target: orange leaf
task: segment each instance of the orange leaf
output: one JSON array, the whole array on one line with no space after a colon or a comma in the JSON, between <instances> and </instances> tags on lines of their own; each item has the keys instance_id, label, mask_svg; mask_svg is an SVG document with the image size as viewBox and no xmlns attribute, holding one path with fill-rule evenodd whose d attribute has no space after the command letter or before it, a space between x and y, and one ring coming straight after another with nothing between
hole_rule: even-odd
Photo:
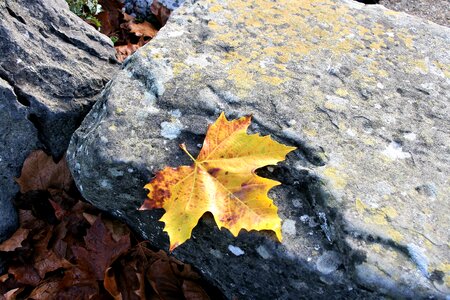
<instances>
[{"instance_id":1,"label":"orange leaf","mask_svg":"<svg viewBox=\"0 0 450 300\"><path fill-rule=\"evenodd\" d=\"M109 267L105 272L104 282L104 286L105 288L112 297L113 295L114 300L122 300L122 296L118 288L113 268Z\"/></svg>"},{"instance_id":2,"label":"orange leaf","mask_svg":"<svg viewBox=\"0 0 450 300\"><path fill-rule=\"evenodd\" d=\"M155 37L158 31L152 24L146 21L145 21L141 23L137 23L131 22L127 25L132 33L135 33L136 36L140 36L151 37L151 38Z\"/></svg>"},{"instance_id":3,"label":"orange leaf","mask_svg":"<svg viewBox=\"0 0 450 300\"><path fill-rule=\"evenodd\" d=\"M148 197L140 209L159 208L164 208L166 212L160 220L165 223L165 230L170 238L170 252L189 238L194 227L205 212L211 212L220 228L225 227L236 237L241 229L252 230L273 230L281 241L281 221L277 214L277 208L267 194L271 188L279 184L279 182L255 175L255 170L264 166L273 165L283 160L287 154L295 149L274 141L268 136L263 137L257 134L248 135L246 132L252 117L244 117L228 122L223 112L213 125L209 127L201 150L196 160L191 156L183 144L182 149L191 157L194 162L193 166L181 166L177 168L168 167L157 173L155 179L144 187L149 190Z\"/></svg>"},{"instance_id":4,"label":"orange leaf","mask_svg":"<svg viewBox=\"0 0 450 300\"><path fill-rule=\"evenodd\" d=\"M133 54L136 50L140 48L140 46L136 44L130 44L130 43L126 45L116 46L115 47L117 54L116 54L118 62L123 62L129 55Z\"/></svg>"}]
</instances>

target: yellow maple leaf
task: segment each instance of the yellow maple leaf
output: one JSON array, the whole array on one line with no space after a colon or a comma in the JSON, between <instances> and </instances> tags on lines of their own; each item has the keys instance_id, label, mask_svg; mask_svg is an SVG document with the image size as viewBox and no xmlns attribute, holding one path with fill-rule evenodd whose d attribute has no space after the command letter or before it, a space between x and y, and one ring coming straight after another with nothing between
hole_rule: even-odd
<instances>
[{"instance_id":1,"label":"yellow maple leaf","mask_svg":"<svg viewBox=\"0 0 450 300\"><path fill-rule=\"evenodd\" d=\"M296 148L283 145L273 140L268 136L261 136L257 134L248 135L246 132L251 120L250 116L240 118L236 120L228 121L223 112L215 122L209 126L202 149L196 160L190 155L183 143L180 147L194 160L193 166L181 166L177 168L166 167L162 171L158 172L153 180L144 187L149 190L148 197L140 209L164 208L166 212L160 220L166 224L164 230L169 234L171 251L190 238L191 232L205 212L211 212L219 228L226 227L235 237L242 229L251 230L273 230L281 242L281 221L277 214L277 208L266 193L280 182L258 176L253 172L258 168L269 165L274 165L283 160L288 153Z\"/></svg>"}]
</instances>

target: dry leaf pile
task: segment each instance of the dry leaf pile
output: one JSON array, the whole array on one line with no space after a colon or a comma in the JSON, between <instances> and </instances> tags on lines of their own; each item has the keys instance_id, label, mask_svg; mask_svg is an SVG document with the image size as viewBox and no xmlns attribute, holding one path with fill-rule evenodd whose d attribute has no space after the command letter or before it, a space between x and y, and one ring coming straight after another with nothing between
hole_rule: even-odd
<instances>
[{"instance_id":1,"label":"dry leaf pile","mask_svg":"<svg viewBox=\"0 0 450 300\"><path fill-rule=\"evenodd\" d=\"M164 229L170 237L170 252L189 238L194 228L204 213L208 212L212 213L219 228L227 228L236 237L241 229L249 230L272 230L281 242L281 220L278 215L276 206L267 194L271 188L280 184L279 182L256 175L255 170L268 165L274 165L283 160L288 153L296 149L279 143L273 140L268 136L261 136L257 134L247 134L247 129L252 121L250 116L228 121L223 112L216 121L208 128L202 148L196 160L189 154L184 144L180 146L193 160L194 164L190 166L181 166L177 168L167 167L157 173L154 179L144 187L149 190L148 197L144 202L141 209L164 208L165 213L160 220L166 224Z\"/></svg>"},{"instance_id":2,"label":"dry leaf pile","mask_svg":"<svg viewBox=\"0 0 450 300\"><path fill-rule=\"evenodd\" d=\"M32 152L23 165L21 177L17 179L21 191L16 200L20 215L20 227L10 239L0 244L0 251L7 255L8 265L7 272L0 275L0 300L25 299L186 299L211 299L200 284L200 277L191 267L169 256L163 251L155 252L148 249L144 242L139 242L125 225L103 215L89 204L80 201L81 197L75 187L65 160L56 163L42 151Z\"/></svg>"},{"instance_id":3,"label":"dry leaf pile","mask_svg":"<svg viewBox=\"0 0 450 300\"><path fill-rule=\"evenodd\" d=\"M108 36L114 41L117 59L121 62L127 57L132 54L138 49L155 37L158 31L167 21L170 15L171 11L162 5L156 0L154 0L148 9L152 14L151 22L144 20L138 20L122 11L123 5L119 0L99 0L99 4L102 6L102 10L99 14L95 16L101 25L98 29L104 34ZM89 20L84 20L95 27L97 25Z\"/></svg>"}]
</instances>

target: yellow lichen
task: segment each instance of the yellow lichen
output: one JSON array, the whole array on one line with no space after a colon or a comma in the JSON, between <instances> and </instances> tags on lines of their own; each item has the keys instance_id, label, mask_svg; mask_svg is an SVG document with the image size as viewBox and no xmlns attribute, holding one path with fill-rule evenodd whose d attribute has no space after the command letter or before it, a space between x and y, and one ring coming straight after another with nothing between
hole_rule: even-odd
<instances>
[{"instance_id":1,"label":"yellow lichen","mask_svg":"<svg viewBox=\"0 0 450 300\"><path fill-rule=\"evenodd\" d=\"M364 222L370 224L384 225L388 225L388 223L385 217L385 214L381 213L375 213L375 214L368 216L364 218Z\"/></svg>"},{"instance_id":2,"label":"yellow lichen","mask_svg":"<svg viewBox=\"0 0 450 300\"><path fill-rule=\"evenodd\" d=\"M317 131L315 129L303 128L302 130L304 134L308 136L313 137L317 136Z\"/></svg>"},{"instance_id":3,"label":"yellow lichen","mask_svg":"<svg viewBox=\"0 0 450 300\"><path fill-rule=\"evenodd\" d=\"M367 207L362 201L360 198L356 198L355 202L355 206L358 212L361 214L365 211Z\"/></svg>"},{"instance_id":4,"label":"yellow lichen","mask_svg":"<svg viewBox=\"0 0 450 300\"><path fill-rule=\"evenodd\" d=\"M392 240L398 243L402 241L403 239L403 235L398 231L392 228L389 228L388 230L388 234Z\"/></svg>"},{"instance_id":5,"label":"yellow lichen","mask_svg":"<svg viewBox=\"0 0 450 300\"><path fill-rule=\"evenodd\" d=\"M333 186L337 189L344 189L347 184L345 177L347 177L346 176L335 168L331 167L327 167L323 172L323 173L326 177L326 178L330 180Z\"/></svg>"},{"instance_id":6,"label":"yellow lichen","mask_svg":"<svg viewBox=\"0 0 450 300\"><path fill-rule=\"evenodd\" d=\"M347 90L342 88L339 88L335 90L335 94L341 97L344 97L349 95L348 91Z\"/></svg>"},{"instance_id":7,"label":"yellow lichen","mask_svg":"<svg viewBox=\"0 0 450 300\"><path fill-rule=\"evenodd\" d=\"M397 211L394 207L389 206L381 208L381 211L387 216L392 219L397 217L398 216L398 212Z\"/></svg>"}]
</instances>

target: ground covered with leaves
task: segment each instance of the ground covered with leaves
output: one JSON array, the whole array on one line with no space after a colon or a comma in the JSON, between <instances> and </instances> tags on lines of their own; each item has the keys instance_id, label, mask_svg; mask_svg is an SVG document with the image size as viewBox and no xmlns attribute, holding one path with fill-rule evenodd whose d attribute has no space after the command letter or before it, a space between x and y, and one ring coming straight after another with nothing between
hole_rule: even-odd
<instances>
[{"instance_id":1,"label":"ground covered with leaves","mask_svg":"<svg viewBox=\"0 0 450 300\"><path fill-rule=\"evenodd\" d=\"M164 299L218 299L214 292L190 266L181 262L161 251L154 251L149 248L148 244L132 233L126 225L106 215L84 201L76 188L65 159L55 163L52 158L40 150L31 154L24 163L21 175L16 181L20 186L20 192L15 200L20 216L20 227L10 239L0 244L0 254L7 264L3 274L0 274L0 299Z\"/></svg>"},{"instance_id":2,"label":"ground covered with leaves","mask_svg":"<svg viewBox=\"0 0 450 300\"><path fill-rule=\"evenodd\" d=\"M71 10L81 18L104 34L111 38L114 44L117 54L117 59L121 62L126 58L155 37L160 28L165 25L170 15L171 11L165 7L156 0L148 7L150 17L146 20L140 19L128 14L123 11L123 3L118 0L66 0Z\"/></svg>"}]
</instances>

